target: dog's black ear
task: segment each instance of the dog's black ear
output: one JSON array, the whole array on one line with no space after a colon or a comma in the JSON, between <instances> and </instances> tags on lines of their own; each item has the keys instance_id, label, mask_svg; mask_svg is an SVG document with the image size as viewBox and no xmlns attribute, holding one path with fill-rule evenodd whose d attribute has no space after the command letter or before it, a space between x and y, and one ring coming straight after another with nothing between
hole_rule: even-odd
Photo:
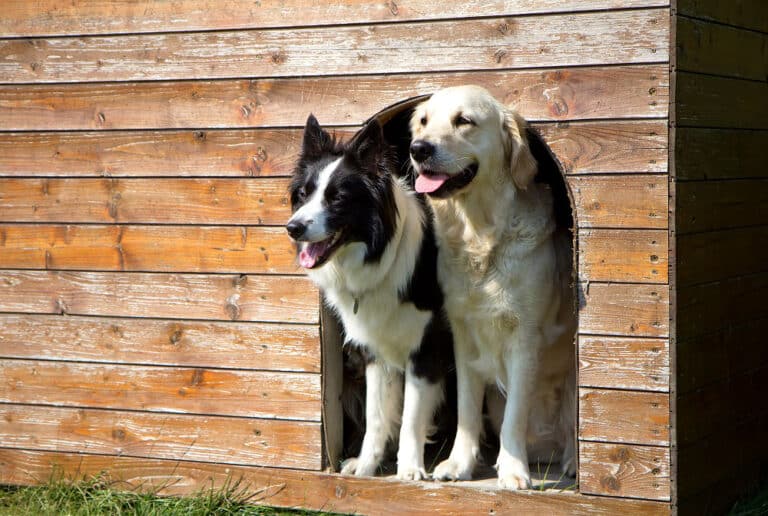
<instances>
[{"instance_id":1,"label":"dog's black ear","mask_svg":"<svg viewBox=\"0 0 768 516\"><path fill-rule=\"evenodd\" d=\"M376 164L384 143L384 138L382 126L378 121L374 119L366 124L353 138L349 144L349 148L356 156L362 165L370 165L369 170L377 170Z\"/></svg>"},{"instance_id":2,"label":"dog's black ear","mask_svg":"<svg viewBox=\"0 0 768 516\"><path fill-rule=\"evenodd\" d=\"M330 150L333 146L333 139L329 133L322 129L318 121L313 114L310 114L305 125L301 153L303 157L310 158L319 156L325 151Z\"/></svg>"}]
</instances>

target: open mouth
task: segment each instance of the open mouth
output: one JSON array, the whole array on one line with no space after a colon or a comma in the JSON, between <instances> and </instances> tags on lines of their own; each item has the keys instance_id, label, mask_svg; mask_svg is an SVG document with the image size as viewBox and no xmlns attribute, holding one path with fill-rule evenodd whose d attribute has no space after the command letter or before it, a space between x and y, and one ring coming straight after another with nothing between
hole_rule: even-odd
<instances>
[{"instance_id":1,"label":"open mouth","mask_svg":"<svg viewBox=\"0 0 768 516\"><path fill-rule=\"evenodd\" d=\"M423 193L435 198L442 198L450 196L454 192L463 188L473 180L478 170L478 164L474 163L469 166L457 174L450 176L444 173L428 170L422 170L418 172L418 176L415 183L415 190L419 193Z\"/></svg>"},{"instance_id":2,"label":"open mouth","mask_svg":"<svg viewBox=\"0 0 768 516\"><path fill-rule=\"evenodd\" d=\"M327 239L317 242L306 242L299 254L299 262L301 266L307 269L312 269L324 264L341 245L343 241L341 230Z\"/></svg>"}]
</instances>

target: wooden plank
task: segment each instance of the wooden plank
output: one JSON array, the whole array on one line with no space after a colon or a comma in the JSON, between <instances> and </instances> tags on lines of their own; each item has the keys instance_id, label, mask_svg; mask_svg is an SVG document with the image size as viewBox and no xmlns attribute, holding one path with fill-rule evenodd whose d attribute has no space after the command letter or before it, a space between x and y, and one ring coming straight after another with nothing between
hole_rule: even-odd
<instances>
[{"instance_id":1,"label":"wooden plank","mask_svg":"<svg viewBox=\"0 0 768 516\"><path fill-rule=\"evenodd\" d=\"M143 319L123 319L98 317L22 315L6 314L0 316L0 357L15 358L118 363L208 368L209 367L313 372L320 373L320 330L318 326L247 323L224 323Z\"/></svg>"},{"instance_id":2,"label":"wooden plank","mask_svg":"<svg viewBox=\"0 0 768 516\"><path fill-rule=\"evenodd\" d=\"M679 340L677 344L676 392L681 395L723 380L732 375L740 375L756 369L764 368L768 362L768 348L764 345L766 332L768 332L768 319L760 319L728 327L716 332L690 339Z\"/></svg>"},{"instance_id":3,"label":"wooden plank","mask_svg":"<svg viewBox=\"0 0 768 516\"><path fill-rule=\"evenodd\" d=\"M768 32L768 6L760 0L737 0L726 2L719 0L677 0L677 12L690 16L764 32Z\"/></svg>"},{"instance_id":4,"label":"wooden plank","mask_svg":"<svg viewBox=\"0 0 768 516\"><path fill-rule=\"evenodd\" d=\"M290 175L300 149L300 132L288 129L271 130L154 131L148 132L126 131L86 132L0 133L0 176L163 176L216 176L241 177ZM587 174L605 172L666 172L667 152L665 121L623 121L576 122L565 124L534 124L554 151L568 174ZM352 130L340 130L335 133L346 138Z\"/></svg>"},{"instance_id":5,"label":"wooden plank","mask_svg":"<svg viewBox=\"0 0 768 516\"><path fill-rule=\"evenodd\" d=\"M508 16L544 13L601 10L640 7L663 7L669 5L667 0L558 0L472 1L447 4L438 9L428 0L401 0L397 2L366 5L352 0L341 1L330 4L297 0L263 0L256 4L247 0L185 0L181 2L160 2L149 0L121 2L75 0L69 3L56 0L41 0L32 6L24 0L6 0L0 31L5 37L20 36L70 35L240 29L310 25L333 25L351 23L365 23L493 16L503 13Z\"/></svg>"},{"instance_id":6,"label":"wooden plank","mask_svg":"<svg viewBox=\"0 0 768 516\"><path fill-rule=\"evenodd\" d=\"M728 278L764 272L768 272L768 264L761 254L768 246L768 225L682 235L677 236L677 252L678 260L677 275L678 287L684 287L701 283L724 280ZM760 207L754 206L754 210L759 212Z\"/></svg>"},{"instance_id":7,"label":"wooden plank","mask_svg":"<svg viewBox=\"0 0 768 516\"><path fill-rule=\"evenodd\" d=\"M320 314L321 319L322 363L322 396L323 402L322 409L324 465L328 470L334 472L339 470L342 460L344 445L344 413L342 401L342 396L344 385L344 359L342 349L344 342L342 326L338 318L328 306L323 302Z\"/></svg>"},{"instance_id":8,"label":"wooden plank","mask_svg":"<svg viewBox=\"0 0 768 516\"><path fill-rule=\"evenodd\" d=\"M687 181L752 178L768 178L768 154L762 151L768 143L768 131L760 131L677 127L676 132L675 156L677 165L675 173L677 181ZM685 200L678 195L678 202Z\"/></svg>"},{"instance_id":9,"label":"wooden plank","mask_svg":"<svg viewBox=\"0 0 768 516\"><path fill-rule=\"evenodd\" d=\"M596 281L642 283L668 283L668 232L664 230L625 230L583 229L578 232L579 251L578 256L579 281Z\"/></svg>"},{"instance_id":10,"label":"wooden plank","mask_svg":"<svg viewBox=\"0 0 768 516\"><path fill-rule=\"evenodd\" d=\"M677 70L681 71L705 73L722 76L763 81L768 80L768 35L756 32L678 16L676 29Z\"/></svg>"},{"instance_id":11,"label":"wooden plank","mask_svg":"<svg viewBox=\"0 0 768 516\"><path fill-rule=\"evenodd\" d=\"M589 388L579 388L579 423L578 434L580 440L665 446L669 444L669 395L664 393L612 390L601 390Z\"/></svg>"},{"instance_id":12,"label":"wooden plank","mask_svg":"<svg viewBox=\"0 0 768 516\"><path fill-rule=\"evenodd\" d=\"M78 82L225 78L242 76L245 70L250 76L261 77L446 71L600 64L616 64L662 62L668 60L669 14L666 8L573 14L566 14L421 23L400 23L375 26L344 26L325 28L255 30L121 36L0 40L0 75L6 83Z\"/></svg>"},{"instance_id":13,"label":"wooden plank","mask_svg":"<svg viewBox=\"0 0 768 516\"><path fill-rule=\"evenodd\" d=\"M215 226L201 227L187 226L57 225L28 225L0 224L0 268L170 272L251 273L301 273L295 259L295 248L284 228Z\"/></svg>"},{"instance_id":14,"label":"wooden plank","mask_svg":"<svg viewBox=\"0 0 768 516\"><path fill-rule=\"evenodd\" d=\"M583 387L591 387L669 392L670 386L670 368L669 341L665 339L649 339L613 337L602 337L579 335L578 340L579 384Z\"/></svg>"},{"instance_id":15,"label":"wooden plank","mask_svg":"<svg viewBox=\"0 0 768 516\"><path fill-rule=\"evenodd\" d=\"M681 182L676 186L677 198L676 196L677 214L676 227L678 236L692 233L760 225L768 225L768 179L758 180L703 181Z\"/></svg>"},{"instance_id":16,"label":"wooden plank","mask_svg":"<svg viewBox=\"0 0 768 516\"><path fill-rule=\"evenodd\" d=\"M272 372L170 367L132 366L4 359L0 368L0 401L6 403L41 404L65 407L100 408L195 414L291 419L320 421L320 375L307 373Z\"/></svg>"},{"instance_id":17,"label":"wooden plank","mask_svg":"<svg viewBox=\"0 0 768 516\"><path fill-rule=\"evenodd\" d=\"M581 228L633 228L666 229L668 224L667 214L668 198L668 177L660 175L616 175L596 176L570 176L566 178L575 203L577 225Z\"/></svg>"},{"instance_id":18,"label":"wooden plank","mask_svg":"<svg viewBox=\"0 0 768 516\"><path fill-rule=\"evenodd\" d=\"M588 494L660 500L671 500L670 471L670 451L668 447L643 446L620 444L610 444L580 441L579 446L580 463L579 474L579 492Z\"/></svg>"},{"instance_id":19,"label":"wooden plank","mask_svg":"<svg viewBox=\"0 0 768 516\"><path fill-rule=\"evenodd\" d=\"M579 312L579 332L583 334L646 337L667 337L669 333L669 291L667 286L660 285L581 283L578 286L580 303Z\"/></svg>"},{"instance_id":20,"label":"wooden plank","mask_svg":"<svg viewBox=\"0 0 768 516\"><path fill-rule=\"evenodd\" d=\"M0 405L0 439L4 447L79 453L85 451L98 454L210 462L320 470L321 464L320 423L205 416L196 416L101 410L9 405Z\"/></svg>"},{"instance_id":21,"label":"wooden plank","mask_svg":"<svg viewBox=\"0 0 768 516\"><path fill-rule=\"evenodd\" d=\"M646 516L670 514L670 504L651 501L581 495L573 493L491 490L465 486L468 483L446 483L437 488L434 483L398 481L390 478L362 478L323 473L270 468L253 468L200 463L196 462L140 459L131 458L0 449L0 481L9 484L38 484L46 481L54 470L66 472L77 478L91 477L105 471L125 489L148 490L165 495L184 495L232 484L232 479L239 479L254 495L249 502L274 506L311 508L331 512L373 514L380 512L383 507L395 514L453 513L464 514L495 514L507 510L515 510L522 514L543 514L576 516L602 514L642 515Z\"/></svg>"},{"instance_id":22,"label":"wooden plank","mask_svg":"<svg viewBox=\"0 0 768 516\"><path fill-rule=\"evenodd\" d=\"M119 129L269 127L302 126L311 111L325 125L342 125L359 124L381 109L398 101L449 86L470 83L482 85L506 104L516 107L524 117L533 121L667 116L669 95L668 71L666 65L594 67L536 70L492 71L341 77L312 77L241 80L83 84L0 86L0 130Z\"/></svg>"},{"instance_id":23,"label":"wooden plank","mask_svg":"<svg viewBox=\"0 0 768 516\"><path fill-rule=\"evenodd\" d=\"M180 224L226 224L249 225L274 224L282 226L290 216L287 179L258 178L252 179L133 178L127 179L79 178L74 179L4 178L0 180L0 221L11 222L98 223L110 222Z\"/></svg>"},{"instance_id":24,"label":"wooden plank","mask_svg":"<svg viewBox=\"0 0 768 516\"><path fill-rule=\"evenodd\" d=\"M768 304L764 303L768 295L768 272L746 276L677 289L677 328L678 340L690 339L768 317Z\"/></svg>"},{"instance_id":25,"label":"wooden plank","mask_svg":"<svg viewBox=\"0 0 768 516\"><path fill-rule=\"evenodd\" d=\"M675 105L678 126L751 129L768 129L768 103L764 102L768 95L768 82L762 82L719 77L677 71L677 92Z\"/></svg>"},{"instance_id":26,"label":"wooden plank","mask_svg":"<svg viewBox=\"0 0 768 516\"><path fill-rule=\"evenodd\" d=\"M154 317L180 319L201 319L282 322L317 323L319 306L317 289L311 281L301 277L141 273L87 272L10 271L0 271L0 312L139 317Z\"/></svg>"}]
</instances>

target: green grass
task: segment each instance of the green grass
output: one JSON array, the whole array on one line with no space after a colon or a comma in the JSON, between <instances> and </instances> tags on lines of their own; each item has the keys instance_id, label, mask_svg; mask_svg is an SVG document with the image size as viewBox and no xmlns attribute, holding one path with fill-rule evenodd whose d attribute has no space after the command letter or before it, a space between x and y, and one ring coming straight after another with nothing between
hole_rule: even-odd
<instances>
[{"instance_id":1,"label":"green grass","mask_svg":"<svg viewBox=\"0 0 768 516\"><path fill-rule=\"evenodd\" d=\"M121 515L172 516L237 515L249 516L262 515L306 515L319 513L273 508L248 504L250 498L246 488L235 482L217 490L207 490L190 497L161 497L151 492L147 493L121 490L119 484L104 477L99 477L91 480L75 482L53 481L46 485L31 487L0 486L0 516L117 516Z\"/></svg>"}]
</instances>

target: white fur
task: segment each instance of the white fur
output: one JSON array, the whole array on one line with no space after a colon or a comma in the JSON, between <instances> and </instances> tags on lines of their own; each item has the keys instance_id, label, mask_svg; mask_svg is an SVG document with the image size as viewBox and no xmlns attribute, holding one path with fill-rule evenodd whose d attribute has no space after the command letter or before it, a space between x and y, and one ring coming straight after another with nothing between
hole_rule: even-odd
<instances>
[{"instance_id":1,"label":"white fur","mask_svg":"<svg viewBox=\"0 0 768 516\"><path fill-rule=\"evenodd\" d=\"M411 125L414 140L425 140L436 146L433 158L413 166L455 175L471 163L478 163L478 173L468 186L444 199L430 199L436 215L435 227L439 246L438 275L446 296L446 307L454 335L458 388L458 431L450 457L434 470L435 479L470 479L477 460L484 386L494 383L507 394L500 431L500 451L497 462L499 486L516 490L530 486L528 449L546 453L541 444L547 441L573 474L573 459L574 447L574 414L559 414L573 407L574 386L565 381L575 364L573 336L575 329L570 272L567 235L556 235L551 193L546 186L532 182L536 169L525 138L525 122L502 105L482 88L469 86L444 89L416 108ZM472 124L455 124L458 113L470 119Z\"/></svg>"},{"instance_id":2,"label":"white fur","mask_svg":"<svg viewBox=\"0 0 768 516\"><path fill-rule=\"evenodd\" d=\"M323 204L324 193L333 173L341 162L343 158L339 158L326 166L324 169L319 172L316 190L310 196L306 203L297 210L292 216L289 222L294 221L300 221L307 226L303 238L309 242L316 242L324 240L330 237L327 226L327 214Z\"/></svg>"}]
</instances>

